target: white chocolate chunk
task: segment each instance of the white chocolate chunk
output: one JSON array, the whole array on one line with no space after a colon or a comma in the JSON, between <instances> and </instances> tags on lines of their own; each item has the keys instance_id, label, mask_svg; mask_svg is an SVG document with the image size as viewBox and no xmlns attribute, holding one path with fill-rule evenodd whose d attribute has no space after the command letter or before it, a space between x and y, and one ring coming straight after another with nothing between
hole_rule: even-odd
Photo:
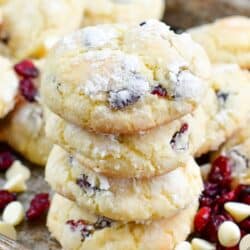
<instances>
[{"instance_id":1,"label":"white chocolate chunk","mask_svg":"<svg viewBox=\"0 0 250 250\"><path fill-rule=\"evenodd\" d=\"M23 192L27 190L27 186L24 180L23 181L23 176L20 174L19 174L15 176L6 182L3 188L3 189L7 190L11 192Z\"/></svg>"},{"instance_id":2,"label":"white chocolate chunk","mask_svg":"<svg viewBox=\"0 0 250 250\"><path fill-rule=\"evenodd\" d=\"M249 250L250 244L250 234L248 234L244 236L241 240L239 245L239 249L242 250Z\"/></svg>"},{"instance_id":3,"label":"white chocolate chunk","mask_svg":"<svg viewBox=\"0 0 250 250\"><path fill-rule=\"evenodd\" d=\"M247 218L249 215L250 217L250 205L242 204L244 203L232 202L228 202L224 204L224 206L225 210L237 221L235 222L240 222Z\"/></svg>"},{"instance_id":4,"label":"white chocolate chunk","mask_svg":"<svg viewBox=\"0 0 250 250\"><path fill-rule=\"evenodd\" d=\"M30 170L26 167L19 161L15 161L7 171L6 174L6 179L9 180L20 174L21 175L23 176L23 180L26 181L30 178L31 174Z\"/></svg>"},{"instance_id":5,"label":"white chocolate chunk","mask_svg":"<svg viewBox=\"0 0 250 250\"><path fill-rule=\"evenodd\" d=\"M184 242L180 242L175 248L175 250L192 250L192 247L190 243L186 241L182 241Z\"/></svg>"},{"instance_id":6,"label":"white chocolate chunk","mask_svg":"<svg viewBox=\"0 0 250 250\"><path fill-rule=\"evenodd\" d=\"M193 250L216 250L215 246L209 242L202 239L196 238L194 238L191 243L192 247Z\"/></svg>"},{"instance_id":7,"label":"white chocolate chunk","mask_svg":"<svg viewBox=\"0 0 250 250\"><path fill-rule=\"evenodd\" d=\"M218 238L221 245L225 247L232 247L238 244L239 240L240 240L241 234L239 227L233 222L229 221L225 221L219 226L218 233Z\"/></svg>"},{"instance_id":8,"label":"white chocolate chunk","mask_svg":"<svg viewBox=\"0 0 250 250\"><path fill-rule=\"evenodd\" d=\"M19 224L23 221L25 215L23 205L18 201L14 201L10 203L5 207L2 217L4 222L5 222L14 226L18 225Z\"/></svg>"},{"instance_id":9,"label":"white chocolate chunk","mask_svg":"<svg viewBox=\"0 0 250 250\"><path fill-rule=\"evenodd\" d=\"M15 230L14 226L5 222L1 221L0 222L0 233L4 235L5 236L9 237L11 239L16 240L17 236L16 230Z\"/></svg>"}]
</instances>

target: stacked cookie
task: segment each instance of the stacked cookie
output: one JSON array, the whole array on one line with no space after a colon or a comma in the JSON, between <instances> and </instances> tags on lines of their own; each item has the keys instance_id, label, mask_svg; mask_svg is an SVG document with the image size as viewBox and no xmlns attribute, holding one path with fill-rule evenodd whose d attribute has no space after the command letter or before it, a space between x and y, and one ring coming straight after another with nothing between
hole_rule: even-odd
<instances>
[{"instance_id":1,"label":"stacked cookie","mask_svg":"<svg viewBox=\"0 0 250 250\"><path fill-rule=\"evenodd\" d=\"M105 25L86 28L66 37L55 46L48 57L41 87L43 99L48 108L46 112L46 134L56 143L47 162L46 179L55 191L59 194L54 197L48 219L49 230L59 241L65 249L173 249L178 242L185 239L191 230L193 217L197 208L198 198L203 186L199 170L192 156L201 145L201 140L205 135L206 114L201 107L202 100L212 91L207 82L210 75L210 64L203 50L185 34L177 35L161 22L151 20L137 25Z\"/></svg>"}]
</instances>

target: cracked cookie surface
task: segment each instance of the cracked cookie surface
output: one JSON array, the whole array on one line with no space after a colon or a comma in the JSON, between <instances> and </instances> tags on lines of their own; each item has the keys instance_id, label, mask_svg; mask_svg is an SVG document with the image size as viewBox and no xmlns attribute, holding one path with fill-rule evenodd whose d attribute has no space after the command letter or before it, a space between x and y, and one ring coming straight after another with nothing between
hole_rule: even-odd
<instances>
[{"instance_id":1,"label":"cracked cookie surface","mask_svg":"<svg viewBox=\"0 0 250 250\"><path fill-rule=\"evenodd\" d=\"M213 23L197 27L189 30L189 32L194 40L198 42L204 47L210 58L213 63L238 63L242 68L250 69L250 18L238 16L234 16L217 20Z\"/></svg>"},{"instance_id":2,"label":"cracked cookie surface","mask_svg":"<svg viewBox=\"0 0 250 250\"><path fill-rule=\"evenodd\" d=\"M109 223L104 217L102 221L98 217L91 214L85 210L79 208L72 202L58 195L55 195L52 201L47 221L48 228L51 233L60 243L64 249L71 250L79 249L80 250L88 249L113 250L122 250L126 249L135 250L153 250L157 249L172 250L176 244L184 240L188 236L192 229L193 220L197 209L197 203L195 202L191 204L191 206L182 211L176 216L171 218L153 221L142 224L130 223L126 224L122 224L114 222ZM103 221L105 223L99 223Z\"/></svg>"},{"instance_id":3,"label":"cracked cookie surface","mask_svg":"<svg viewBox=\"0 0 250 250\"><path fill-rule=\"evenodd\" d=\"M202 48L191 40L188 34L178 35L169 30L168 26L155 20L150 20L140 25L103 25L86 28L66 37L58 43L51 52L46 63L44 76L42 80L42 93L45 103L51 110L67 120L83 128L100 133L115 134L131 134L149 129L176 119L193 111L197 106L208 87L207 80L210 74L210 65L206 55Z\"/></svg>"},{"instance_id":4,"label":"cracked cookie surface","mask_svg":"<svg viewBox=\"0 0 250 250\"><path fill-rule=\"evenodd\" d=\"M211 86L213 90L206 98L202 105L202 106L205 111L208 118L206 126L205 139L202 145L196 153L196 156L200 156L201 154L216 150L224 142L238 130L246 125L249 115L250 100L249 97L250 90L249 77L249 72L240 69L238 65L234 64L219 64L213 66L212 71Z\"/></svg>"},{"instance_id":5,"label":"cracked cookie surface","mask_svg":"<svg viewBox=\"0 0 250 250\"><path fill-rule=\"evenodd\" d=\"M50 151L52 147L52 143L45 135L45 121L43 115L43 109L40 104L35 102L31 103L23 101L17 104L14 111L12 111L9 115L0 125L1 134L0 136L2 141L4 141L10 145L14 149L21 154L26 158L32 162L39 165L45 165Z\"/></svg>"},{"instance_id":6,"label":"cracked cookie surface","mask_svg":"<svg viewBox=\"0 0 250 250\"><path fill-rule=\"evenodd\" d=\"M75 156L83 165L97 172L108 176L128 178L133 177L141 178L146 177L150 177L166 173L178 167L185 166L187 158L198 150L202 144L205 137L205 125L207 121L207 116L201 108L198 108L193 114L189 114L180 119L142 133L134 135L114 135L96 134L83 129L62 119L54 113L48 110L45 111L46 123L46 134L55 144L59 145L71 154Z\"/></svg>"},{"instance_id":7,"label":"cracked cookie surface","mask_svg":"<svg viewBox=\"0 0 250 250\"><path fill-rule=\"evenodd\" d=\"M175 215L190 204L193 200L197 200L203 187L201 178L199 168L191 157L187 159L186 166L177 168L177 169L167 174L149 179L138 179L134 178L128 179L114 178L106 177L96 173L82 165L72 156L58 146L54 146L47 163L46 170L46 179L55 191L77 202L78 205L91 211L96 214L120 221L139 221L152 219L167 218Z\"/></svg>"}]
</instances>

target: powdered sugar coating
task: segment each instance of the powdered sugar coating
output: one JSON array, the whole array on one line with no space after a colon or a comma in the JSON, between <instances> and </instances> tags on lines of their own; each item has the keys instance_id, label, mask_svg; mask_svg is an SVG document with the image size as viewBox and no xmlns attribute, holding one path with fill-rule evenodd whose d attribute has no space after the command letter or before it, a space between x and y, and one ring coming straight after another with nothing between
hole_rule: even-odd
<instances>
[{"instance_id":1,"label":"powdered sugar coating","mask_svg":"<svg viewBox=\"0 0 250 250\"><path fill-rule=\"evenodd\" d=\"M57 146L55 146L50 155L46 169L46 179L55 191L65 196L74 200L80 207L89 209L95 214L107 217L114 220L125 221L136 221L153 220L163 218L169 218L176 214L198 198L203 186L199 169L193 159L189 157L184 167L180 167L169 173L151 178L147 179L128 178L118 178L106 177L87 168L78 161L74 160L72 165L68 160L69 154ZM84 182L77 182L83 178Z\"/></svg>"},{"instance_id":2,"label":"powdered sugar coating","mask_svg":"<svg viewBox=\"0 0 250 250\"><path fill-rule=\"evenodd\" d=\"M109 228L105 228L101 230L96 230L91 237L89 237L84 241L82 235L77 231L72 231L66 222L69 220L82 220L87 222L93 224L97 221L98 217L88 212L87 210L79 208L74 202L56 194L52 201L47 223L49 230L61 244L63 248L72 250L75 249L96 249L103 250L107 249L112 250L124 250L124 246L128 249L134 250L137 249L157 249L172 250L176 245L187 237L191 231L193 220L197 207L197 203L195 202L190 206L183 210L175 217L153 221L149 221L139 224L135 222L129 223L113 222Z\"/></svg>"},{"instance_id":3,"label":"powdered sugar coating","mask_svg":"<svg viewBox=\"0 0 250 250\"><path fill-rule=\"evenodd\" d=\"M175 34L164 24L155 20L150 20L141 25L102 25L83 29L63 39L52 51L48 59L42 85L42 92L44 96L45 103L56 113L75 124L87 129L103 133L133 133L141 130L145 130L170 121L193 111L203 96L208 86L206 81L210 73L210 64L204 52L200 46L192 42L189 36ZM168 94L162 97L151 93L154 88L160 84ZM189 51L183 51L184 44Z\"/></svg>"}]
</instances>

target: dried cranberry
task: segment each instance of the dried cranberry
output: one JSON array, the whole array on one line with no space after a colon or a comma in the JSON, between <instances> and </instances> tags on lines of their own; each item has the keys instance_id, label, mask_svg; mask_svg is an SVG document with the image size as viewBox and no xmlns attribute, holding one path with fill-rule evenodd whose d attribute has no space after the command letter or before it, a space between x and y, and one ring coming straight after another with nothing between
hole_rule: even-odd
<instances>
[{"instance_id":1,"label":"dried cranberry","mask_svg":"<svg viewBox=\"0 0 250 250\"><path fill-rule=\"evenodd\" d=\"M236 188L235 192L237 197L237 201L250 205L250 185L240 185Z\"/></svg>"},{"instance_id":2,"label":"dried cranberry","mask_svg":"<svg viewBox=\"0 0 250 250\"><path fill-rule=\"evenodd\" d=\"M216 246L216 250L239 250L239 246L238 245L233 247L224 247L222 246L218 243Z\"/></svg>"},{"instance_id":3,"label":"dried cranberry","mask_svg":"<svg viewBox=\"0 0 250 250\"><path fill-rule=\"evenodd\" d=\"M49 198L49 194L45 193L40 193L42 194L37 194L31 201L30 206L27 212L26 211L26 216L28 220L32 220L31 221L41 217L45 213L46 213L49 207L50 203Z\"/></svg>"},{"instance_id":4,"label":"dried cranberry","mask_svg":"<svg viewBox=\"0 0 250 250\"><path fill-rule=\"evenodd\" d=\"M88 223L86 221L82 220L69 220L65 223L69 225L70 225L72 231L75 231L81 227L88 225Z\"/></svg>"},{"instance_id":5,"label":"dried cranberry","mask_svg":"<svg viewBox=\"0 0 250 250\"><path fill-rule=\"evenodd\" d=\"M0 170L5 170L9 168L11 166L15 159L13 155L10 151L3 151L1 152L0 153Z\"/></svg>"},{"instance_id":6,"label":"dried cranberry","mask_svg":"<svg viewBox=\"0 0 250 250\"><path fill-rule=\"evenodd\" d=\"M120 89L122 90L115 91L111 91L110 90L108 99L110 107L114 110L120 110L125 108L128 106L135 104L141 97L141 93L136 93L128 89Z\"/></svg>"},{"instance_id":7,"label":"dried cranberry","mask_svg":"<svg viewBox=\"0 0 250 250\"><path fill-rule=\"evenodd\" d=\"M208 241L215 242L217 241L217 234L219 226L225 221L227 221L227 218L223 215L212 215L210 221L209 221L203 234L204 238L208 240Z\"/></svg>"},{"instance_id":8,"label":"dried cranberry","mask_svg":"<svg viewBox=\"0 0 250 250\"><path fill-rule=\"evenodd\" d=\"M179 132L182 133L184 133L188 130L189 126L187 123L184 123L181 128Z\"/></svg>"},{"instance_id":9,"label":"dried cranberry","mask_svg":"<svg viewBox=\"0 0 250 250\"><path fill-rule=\"evenodd\" d=\"M81 177L76 180L77 185L82 188L91 188L91 184L89 183L88 178L84 173Z\"/></svg>"},{"instance_id":10,"label":"dried cranberry","mask_svg":"<svg viewBox=\"0 0 250 250\"><path fill-rule=\"evenodd\" d=\"M245 231L248 232L250 232L250 217L248 217L248 218L239 223L240 228Z\"/></svg>"},{"instance_id":11,"label":"dried cranberry","mask_svg":"<svg viewBox=\"0 0 250 250\"><path fill-rule=\"evenodd\" d=\"M0 190L0 210L4 209L9 203L16 200L16 195L6 190Z\"/></svg>"},{"instance_id":12,"label":"dried cranberry","mask_svg":"<svg viewBox=\"0 0 250 250\"><path fill-rule=\"evenodd\" d=\"M235 200L235 191L231 191L226 193L225 193L218 197L215 202L217 204L222 205L227 202Z\"/></svg>"},{"instance_id":13,"label":"dried cranberry","mask_svg":"<svg viewBox=\"0 0 250 250\"><path fill-rule=\"evenodd\" d=\"M158 95L160 97L166 97L167 95L167 90L163 87L161 86L163 85L158 85L156 86L155 86L151 92L151 94L156 95Z\"/></svg>"},{"instance_id":14,"label":"dried cranberry","mask_svg":"<svg viewBox=\"0 0 250 250\"><path fill-rule=\"evenodd\" d=\"M79 231L81 233L82 239L83 240L85 240L85 238L90 236L90 235L94 233L95 229L94 225L87 222L83 220L69 220L65 223L68 224L73 232L75 231Z\"/></svg>"},{"instance_id":15,"label":"dried cranberry","mask_svg":"<svg viewBox=\"0 0 250 250\"><path fill-rule=\"evenodd\" d=\"M219 194L220 194L220 190L218 184L214 183L206 182L204 186L204 189L203 194L210 197L214 197Z\"/></svg>"},{"instance_id":16,"label":"dried cranberry","mask_svg":"<svg viewBox=\"0 0 250 250\"><path fill-rule=\"evenodd\" d=\"M34 84L32 80L30 78L27 78L20 80L20 86L19 86L21 93L25 98L26 99L30 102L34 102L35 100L35 98L37 94L37 89Z\"/></svg>"},{"instance_id":17,"label":"dried cranberry","mask_svg":"<svg viewBox=\"0 0 250 250\"><path fill-rule=\"evenodd\" d=\"M14 66L14 68L17 74L23 77L28 78L34 78L38 77L39 73L38 69L35 66L32 61L28 60L24 60Z\"/></svg>"},{"instance_id":18,"label":"dried cranberry","mask_svg":"<svg viewBox=\"0 0 250 250\"><path fill-rule=\"evenodd\" d=\"M195 217L194 222L195 230L200 233L201 232L203 231L210 219L211 213L211 208L209 207L202 207L197 213Z\"/></svg>"},{"instance_id":19,"label":"dried cranberry","mask_svg":"<svg viewBox=\"0 0 250 250\"><path fill-rule=\"evenodd\" d=\"M209 206L211 206L213 202L213 198L202 195L201 196L199 200L200 206L200 207Z\"/></svg>"},{"instance_id":20,"label":"dried cranberry","mask_svg":"<svg viewBox=\"0 0 250 250\"><path fill-rule=\"evenodd\" d=\"M212 168L209 174L208 179L210 182L219 184L221 186L226 186L229 184L230 184L232 178L231 175L231 169L228 158L223 156L219 156L214 162L213 161Z\"/></svg>"}]
</instances>

